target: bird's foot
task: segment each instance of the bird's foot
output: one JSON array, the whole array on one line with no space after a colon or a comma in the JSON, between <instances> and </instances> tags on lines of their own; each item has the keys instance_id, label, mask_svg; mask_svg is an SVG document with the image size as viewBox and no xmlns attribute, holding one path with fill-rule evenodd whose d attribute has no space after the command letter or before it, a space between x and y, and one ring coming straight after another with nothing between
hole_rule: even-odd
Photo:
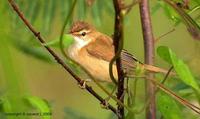
<instances>
[{"instance_id":1,"label":"bird's foot","mask_svg":"<svg viewBox=\"0 0 200 119\"><path fill-rule=\"evenodd\" d=\"M109 109L108 106L109 106L108 101L108 99L105 99L100 103L101 107L101 108L105 109Z\"/></svg>"},{"instance_id":2,"label":"bird's foot","mask_svg":"<svg viewBox=\"0 0 200 119\"><path fill-rule=\"evenodd\" d=\"M91 80L89 79L84 79L86 80L82 80L79 84L79 86L81 89L85 89L86 88L86 84L87 82L91 82Z\"/></svg>"}]
</instances>

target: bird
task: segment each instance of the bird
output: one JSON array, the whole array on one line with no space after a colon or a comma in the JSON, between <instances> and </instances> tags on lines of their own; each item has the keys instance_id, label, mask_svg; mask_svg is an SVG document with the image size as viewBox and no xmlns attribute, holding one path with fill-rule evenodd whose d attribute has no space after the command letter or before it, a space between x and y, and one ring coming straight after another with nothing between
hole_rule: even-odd
<instances>
[{"instance_id":1,"label":"bird","mask_svg":"<svg viewBox=\"0 0 200 119\"><path fill-rule=\"evenodd\" d=\"M113 39L107 35L98 31L91 25L86 22L82 21L76 21L78 22L74 22L69 32L69 33L73 38L73 43L68 47L67 54L70 58L79 64L93 76L97 81L106 82L112 82L112 81L109 74L109 64L112 59L115 55L114 45L113 43ZM123 49L120 54L122 67L124 72L126 72L127 76L130 75L134 74L135 69L139 64L139 67L142 67L145 71L155 73L162 73L167 74L168 70L151 65L145 64L136 59L135 57L126 50ZM161 84L157 83L158 87L173 97L182 104L188 107L194 111L198 113L199 113L199 108L180 97L176 95L175 94L175 97L173 92L166 88ZM114 64L112 68L113 68L113 74L116 80L117 78L118 80L116 64ZM84 83L79 87L84 88L85 81ZM173 72L169 73L173 75L177 75ZM109 96L108 98L105 99L109 99Z\"/></svg>"},{"instance_id":2,"label":"bird","mask_svg":"<svg viewBox=\"0 0 200 119\"><path fill-rule=\"evenodd\" d=\"M69 30L68 34L72 36L74 41L73 42L69 47L67 50L67 54L71 59L79 64L93 76L97 81L106 82L112 82L112 81L109 74L109 64L111 60L115 55L113 40L111 37L105 34L98 31L95 27L88 23L83 21L75 21ZM146 71L150 72L159 73L165 73L165 75L168 71L164 69L154 66L145 64L139 61L131 54L126 50L123 49L120 55L121 59L122 68L126 75L133 75L135 70L138 65ZM112 71L113 69L113 74L116 80L118 78L116 64L113 64Z\"/></svg>"}]
</instances>

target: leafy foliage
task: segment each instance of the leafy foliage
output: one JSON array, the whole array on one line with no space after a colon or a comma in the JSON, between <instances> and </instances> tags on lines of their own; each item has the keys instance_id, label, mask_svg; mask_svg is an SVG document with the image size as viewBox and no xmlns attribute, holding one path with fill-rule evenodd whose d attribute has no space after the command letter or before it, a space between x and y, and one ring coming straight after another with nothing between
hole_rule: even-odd
<instances>
[{"instance_id":1,"label":"leafy foliage","mask_svg":"<svg viewBox=\"0 0 200 119\"><path fill-rule=\"evenodd\" d=\"M69 47L74 41L72 37L73 36L71 36L67 34L65 35L64 33L63 38L63 44L64 48L69 48ZM59 48L60 48L60 40L61 39L57 38L56 39L49 42L45 44L42 45L52 47Z\"/></svg>"},{"instance_id":2,"label":"leafy foliage","mask_svg":"<svg viewBox=\"0 0 200 119\"><path fill-rule=\"evenodd\" d=\"M162 0L158 0L154 6L152 8L152 12L153 14L157 12L158 10L163 9L166 16L170 19L175 22L175 25L178 25L181 21L181 16L179 15L178 14L174 9L175 8L171 7L168 5ZM199 10L200 9L196 9L200 6L200 2L197 0L190 0L189 9L186 10L187 12L187 14L191 14L195 12L198 12ZM178 4L179 5L184 5L183 1L181 0L177 0L175 1L171 1ZM197 17L193 20L198 21L199 18ZM184 10L186 9L180 8L183 10Z\"/></svg>"},{"instance_id":3,"label":"leafy foliage","mask_svg":"<svg viewBox=\"0 0 200 119\"><path fill-rule=\"evenodd\" d=\"M181 111L180 109L174 100L175 99L173 99L164 93L162 92L160 92L157 96L158 108L161 113L165 119L182 119Z\"/></svg>"},{"instance_id":4,"label":"leafy foliage","mask_svg":"<svg viewBox=\"0 0 200 119\"><path fill-rule=\"evenodd\" d=\"M41 116L41 119L51 119L52 113L50 109L50 107L47 101L41 99L37 97L31 96L27 96L26 98L25 96L25 101L26 101L33 107L38 110L39 116Z\"/></svg>"},{"instance_id":5,"label":"leafy foliage","mask_svg":"<svg viewBox=\"0 0 200 119\"><path fill-rule=\"evenodd\" d=\"M163 46L160 46L157 50L158 53L161 58L162 58L169 63L172 64L175 70L179 76L182 81L186 84L190 86L196 90L196 91L200 92L200 89L198 84L196 80L193 76L188 67L181 59L177 58L178 57L174 54L176 53L171 52L173 51L167 47Z\"/></svg>"},{"instance_id":6,"label":"leafy foliage","mask_svg":"<svg viewBox=\"0 0 200 119\"><path fill-rule=\"evenodd\" d=\"M190 14L191 14L196 11L198 11L198 9L200 6L200 4L195 0L191 0L192 3L195 2L197 3L193 6L189 6L194 8L190 9L187 9L187 13L183 7L184 3L180 3L183 1L174 1L176 2L169 0L162 0L164 1L160 1L153 7L152 12L153 13L155 13L158 9L163 8L166 16L173 21L174 21L175 25L178 25L181 21L186 26L188 31L193 38L199 40L200 38L200 27L198 22L199 18L200 17L192 18Z\"/></svg>"},{"instance_id":7,"label":"leafy foliage","mask_svg":"<svg viewBox=\"0 0 200 119\"><path fill-rule=\"evenodd\" d=\"M65 115L65 119L70 119L68 118L73 119L94 119L94 118L86 116L84 114L77 111L71 108L67 107L64 108Z\"/></svg>"},{"instance_id":8,"label":"leafy foliage","mask_svg":"<svg viewBox=\"0 0 200 119\"><path fill-rule=\"evenodd\" d=\"M38 27L39 30L44 34L48 36L52 33L52 30L55 22L59 19L64 22L65 17L68 15L73 2L73 0L43 0L45 1L37 0L32 1L30 0L25 1L21 0L17 0L17 2L27 18L31 21L31 24ZM100 0L96 0L92 2L88 3L90 2L86 0L78 0L77 4L76 5L76 10L75 10L77 13L71 16L68 26L72 24L72 19L85 20L87 15L88 14L94 18L95 23L99 25L101 24L101 20L102 14L107 13L110 15L114 15L112 14L113 12L112 1ZM46 56L46 52L43 51L39 48L32 44L38 44L30 34L30 33L26 34L26 32L24 29L24 25L20 22L18 18L15 14L11 14L11 19L12 17L15 22L13 22L14 31L18 31L16 32L23 35L23 40L16 39L16 37L13 38L14 42L14 46L18 49L22 51L27 54L29 54L38 59L50 62L52 62L52 60L50 57ZM19 28L23 29L19 31ZM109 10L109 12L104 11ZM17 44L15 42L16 40ZM19 46L17 45L20 44Z\"/></svg>"}]
</instances>

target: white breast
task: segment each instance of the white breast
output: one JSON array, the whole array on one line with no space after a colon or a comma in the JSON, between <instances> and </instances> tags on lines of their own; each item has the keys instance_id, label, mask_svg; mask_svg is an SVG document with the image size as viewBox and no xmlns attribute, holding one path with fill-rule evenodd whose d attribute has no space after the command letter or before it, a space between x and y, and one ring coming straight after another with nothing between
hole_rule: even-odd
<instances>
[{"instance_id":1,"label":"white breast","mask_svg":"<svg viewBox=\"0 0 200 119\"><path fill-rule=\"evenodd\" d=\"M78 37L74 36L73 35L74 39L74 43L68 48L68 53L70 58L74 59L76 62L75 58L76 59L78 55L78 53L80 50L82 48L87 45L88 45L91 40L89 39L87 40L83 40Z\"/></svg>"}]
</instances>

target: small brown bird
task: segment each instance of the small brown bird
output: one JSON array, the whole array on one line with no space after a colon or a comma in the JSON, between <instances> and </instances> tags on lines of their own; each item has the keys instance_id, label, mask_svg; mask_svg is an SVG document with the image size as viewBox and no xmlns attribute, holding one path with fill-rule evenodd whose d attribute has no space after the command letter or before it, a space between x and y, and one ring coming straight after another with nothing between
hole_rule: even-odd
<instances>
[{"instance_id":1,"label":"small brown bird","mask_svg":"<svg viewBox=\"0 0 200 119\"><path fill-rule=\"evenodd\" d=\"M112 38L98 31L92 26L86 22L78 21L73 24L71 28L69 33L71 34L74 39L74 42L70 46L68 49L68 53L69 57L81 65L95 78L100 81L112 82L111 81L109 73L109 63L114 56L115 55L113 42ZM167 73L167 71L163 69L153 66L141 63L136 59L129 53L125 50L121 51L122 66L124 70L127 74L128 75L134 74L134 70L136 67L136 62L139 62L139 65L148 71L158 73ZM113 65L113 70L114 76L117 80L117 74L116 65Z\"/></svg>"}]
</instances>

